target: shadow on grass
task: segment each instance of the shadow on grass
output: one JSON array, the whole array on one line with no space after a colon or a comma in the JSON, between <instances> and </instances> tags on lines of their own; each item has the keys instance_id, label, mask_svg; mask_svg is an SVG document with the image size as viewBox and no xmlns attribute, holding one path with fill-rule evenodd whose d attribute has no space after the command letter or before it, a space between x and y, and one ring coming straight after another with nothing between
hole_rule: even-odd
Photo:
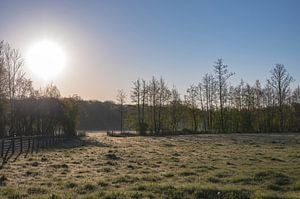
<instances>
[{"instance_id":1,"label":"shadow on grass","mask_svg":"<svg viewBox=\"0 0 300 199\"><path fill-rule=\"evenodd\" d=\"M48 148L43 148L46 149L70 149L84 147L109 147L109 145L103 143L96 140L89 139L85 137L80 137L76 138L72 138L66 139L62 142L58 143L54 145L49 146Z\"/></svg>"},{"instance_id":2,"label":"shadow on grass","mask_svg":"<svg viewBox=\"0 0 300 199\"><path fill-rule=\"evenodd\" d=\"M25 158L29 156L30 154L35 153L44 153L42 152L48 150L63 149L67 149L65 150L83 147L109 147L109 145L100 142L96 140L89 139L85 137L77 137L75 138L67 138L57 143L46 145L40 145L39 148L35 148L34 150L29 150L19 151L16 153L12 153L8 150L6 155L2 158L0 160L0 168L1 170L4 166L6 164L10 161L15 162L23 153Z\"/></svg>"}]
</instances>

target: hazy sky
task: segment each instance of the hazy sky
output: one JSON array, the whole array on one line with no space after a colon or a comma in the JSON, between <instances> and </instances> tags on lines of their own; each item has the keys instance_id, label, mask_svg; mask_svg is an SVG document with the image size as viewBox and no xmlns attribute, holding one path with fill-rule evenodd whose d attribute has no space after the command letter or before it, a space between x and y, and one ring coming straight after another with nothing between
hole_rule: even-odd
<instances>
[{"instance_id":1,"label":"hazy sky","mask_svg":"<svg viewBox=\"0 0 300 199\"><path fill-rule=\"evenodd\" d=\"M76 93L86 99L110 100L115 98L117 89L122 88L129 92L132 81L139 77L149 79L154 75L158 77L163 76L171 87L174 83L182 94L190 84L199 82L204 73L212 72L212 65L216 59L222 57L225 64L229 64L229 69L236 73L233 82L241 78L252 84L257 78L264 82L269 75L270 69L277 63L284 64L297 81L293 84L300 84L300 0L250 0L206 0L110 0L105 1L97 0L54 0L48 1L0 0L0 40L5 40L25 54L29 47L35 43L45 38L59 43L67 53L68 64L63 72L52 81L60 88L62 94L66 96ZM26 69L27 75L33 79L36 87L46 84Z\"/></svg>"}]
</instances>

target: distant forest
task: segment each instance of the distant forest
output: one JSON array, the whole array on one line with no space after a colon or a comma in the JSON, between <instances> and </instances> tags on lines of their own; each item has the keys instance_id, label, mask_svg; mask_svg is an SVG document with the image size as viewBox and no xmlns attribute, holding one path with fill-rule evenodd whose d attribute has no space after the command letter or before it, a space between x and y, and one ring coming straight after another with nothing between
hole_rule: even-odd
<instances>
[{"instance_id":1,"label":"distant forest","mask_svg":"<svg viewBox=\"0 0 300 199\"><path fill-rule=\"evenodd\" d=\"M133 84L129 97L130 101L133 105L125 110L126 95L122 89L118 91L117 99L120 109L121 114L120 129L123 129L123 122L125 128L133 129L143 134L161 134L168 133L189 132L226 133L231 132L235 133L254 132L260 133L267 132L300 132L300 86L292 89L291 85L295 80L288 72L283 64L276 64L270 71L270 75L263 84L257 79L252 85L241 80L238 85L231 85L230 78L235 74L229 71L228 66L224 64L222 59L218 59L213 66L213 72L199 77L199 82L190 86L182 98L174 85L171 89L162 77L158 79L154 77L150 80L137 79Z\"/></svg>"},{"instance_id":2,"label":"distant forest","mask_svg":"<svg viewBox=\"0 0 300 199\"><path fill-rule=\"evenodd\" d=\"M46 88L37 90L33 88L31 80L24 75L23 68L23 60L18 50L14 49L8 44L2 41L0 45L0 137L38 134L52 136L59 134L71 136L76 135L76 129L89 130L133 130L142 134L189 133L205 132L209 133L250 132L300 132L300 87L291 87L294 80L283 64L276 64L270 71L270 75L263 84L258 80L251 84L242 81L237 85L231 85L230 78L235 74L229 71L228 66L224 64L222 59L218 59L213 66L213 71L209 74L199 75L199 82L191 85L182 97L175 86L169 87L163 78L154 77L150 80L138 79L133 82L130 93L126 94L123 90L119 90L116 96L116 102L108 101L104 102L96 101L86 101L75 95L71 97L61 97L59 89L50 83Z\"/></svg>"},{"instance_id":3,"label":"distant forest","mask_svg":"<svg viewBox=\"0 0 300 199\"><path fill-rule=\"evenodd\" d=\"M79 104L79 120L78 129L83 130L99 130L103 131L110 130L116 130L120 129L120 119L119 106L113 102L111 101L102 102L94 100L95 101L88 101L80 100L78 104Z\"/></svg>"},{"instance_id":4,"label":"distant forest","mask_svg":"<svg viewBox=\"0 0 300 199\"><path fill-rule=\"evenodd\" d=\"M175 86L169 87L163 78L159 78L154 77L150 80L137 79L133 84L130 93L126 94L123 90L119 90L116 97L116 102L109 101L105 102L93 101L81 101L80 104L79 128L91 130L134 130L142 134L187 133L207 132L208 133L251 133L288 132L300 132L300 87L290 87L294 80L283 64L276 64L270 71L270 76L263 85L258 79L252 85L241 80L239 84L234 86L230 83L230 79L235 73L230 72L227 65L224 64L222 59L218 59L213 66L213 73L203 75L197 84L192 84L186 91L185 95L181 96Z\"/></svg>"}]
</instances>

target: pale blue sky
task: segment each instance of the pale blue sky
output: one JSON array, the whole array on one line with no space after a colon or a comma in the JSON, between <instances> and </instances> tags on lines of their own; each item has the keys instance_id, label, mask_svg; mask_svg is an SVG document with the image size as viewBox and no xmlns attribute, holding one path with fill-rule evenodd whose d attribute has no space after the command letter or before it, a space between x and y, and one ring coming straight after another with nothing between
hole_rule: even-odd
<instances>
[{"instance_id":1,"label":"pale blue sky","mask_svg":"<svg viewBox=\"0 0 300 199\"><path fill-rule=\"evenodd\" d=\"M215 60L222 57L225 63L229 65L229 69L236 73L233 82L241 78L252 84L257 78L263 82L268 78L270 69L277 63L283 63L296 80L295 85L300 83L300 44L300 1L294 0L200 0L109 0L105 1L97 0L83 0L21 1L8 0L0 3L0 40L6 40L25 54L30 45L44 38L53 40L61 44L67 53L68 65L64 72L52 81L59 86L63 95L78 94L87 99L94 99L107 100L115 98L117 89L123 88L128 92L132 81L139 77L150 79L152 75L164 77L170 86L174 84L179 88L182 94L190 84L199 82L204 73L213 72L212 65ZM44 84L28 70L26 74L33 79L37 87Z\"/></svg>"}]
</instances>

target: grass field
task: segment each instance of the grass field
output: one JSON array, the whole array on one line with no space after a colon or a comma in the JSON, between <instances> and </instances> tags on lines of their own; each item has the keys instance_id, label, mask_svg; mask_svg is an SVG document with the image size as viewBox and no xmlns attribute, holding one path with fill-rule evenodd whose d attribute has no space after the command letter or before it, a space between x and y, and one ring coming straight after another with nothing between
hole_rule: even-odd
<instances>
[{"instance_id":1,"label":"grass field","mask_svg":"<svg viewBox=\"0 0 300 199\"><path fill-rule=\"evenodd\" d=\"M15 161L10 161L0 172L0 198L85 198L208 198L241 198L300 198L300 135L293 134L269 135L248 134L244 135L199 135L168 137L136 137L118 138L94 133L82 140L73 141L61 147L45 150L37 154L30 155L26 159L22 156Z\"/></svg>"}]
</instances>

